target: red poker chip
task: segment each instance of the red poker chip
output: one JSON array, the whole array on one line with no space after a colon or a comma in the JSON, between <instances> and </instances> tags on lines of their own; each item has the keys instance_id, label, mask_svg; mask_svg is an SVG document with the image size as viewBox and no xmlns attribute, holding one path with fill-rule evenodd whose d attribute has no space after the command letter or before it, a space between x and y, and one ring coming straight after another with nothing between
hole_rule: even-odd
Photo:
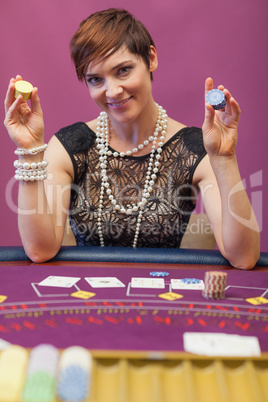
<instances>
[{"instance_id":1,"label":"red poker chip","mask_svg":"<svg viewBox=\"0 0 268 402\"><path fill-rule=\"evenodd\" d=\"M216 287L210 288L204 287L204 290L210 292L223 292L225 291L225 287Z\"/></svg>"},{"instance_id":2,"label":"red poker chip","mask_svg":"<svg viewBox=\"0 0 268 402\"><path fill-rule=\"evenodd\" d=\"M209 279L205 278L204 282L209 283L216 283L214 284L221 283L225 283L226 281L225 277L224 279L217 279L215 278L216 279L212 278L214 279L207 278Z\"/></svg>"},{"instance_id":3,"label":"red poker chip","mask_svg":"<svg viewBox=\"0 0 268 402\"><path fill-rule=\"evenodd\" d=\"M211 287L215 287L219 286L221 287L225 287L226 283L209 283L205 282L204 285L205 286Z\"/></svg>"},{"instance_id":4,"label":"red poker chip","mask_svg":"<svg viewBox=\"0 0 268 402\"><path fill-rule=\"evenodd\" d=\"M211 295L203 294L203 297L207 299L221 300L225 299L225 295Z\"/></svg>"},{"instance_id":5,"label":"red poker chip","mask_svg":"<svg viewBox=\"0 0 268 402\"><path fill-rule=\"evenodd\" d=\"M219 288L225 288L225 284L226 286L225 282L224 284L204 284L204 287L207 288L212 288L210 289Z\"/></svg>"},{"instance_id":6,"label":"red poker chip","mask_svg":"<svg viewBox=\"0 0 268 402\"><path fill-rule=\"evenodd\" d=\"M204 282L204 288L202 292L203 297L207 298L208 299L224 299L225 297L225 289L226 285L227 273L226 272L216 271L208 271L205 273Z\"/></svg>"},{"instance_id":7,"label":"red poker chip","mask_svg":"<svg viewBox=\"0 0 268 402\"><path fill-rule=\"evenodd\" d=\"M208 271L205 273L205 277L217 278L226 277L227 277L227 273L226 272L214 271Z\"/></svg>"},{"instance_id":8,"label":"red poker chip","mask_svg":"<svg viewBox=\"0 0 268 402\"><path fill-rule=\"evenodd\" d=\"M208 296L214 297L221 296L225 296L225 292L219 292L203 291L202 294Z\"/></svg>"},{"instance_id":9,"label":"red poker chip","mask_svg":"<svg viewBox=\"0 0 268 402\"><path fill-rule=\"evenodd\" d=\"M225 287L226 283L227 282L221 283L209 283L205 282L204 285L204 286L215 287L219 286L221 287Z\"/></svg>"},{"instance_id":10,"label":"red poker chip","mask_svg":"<svg viewBox=\"0 0 268 402\"><path fill-rule=\"evenodd\" d=\"M220 294L218 293L223 294L226 292L219 290L208 290L204 289L203 292L203 293L210 294Z\"/></svg>"},{"instance_id":11,"label":"red poker chip","mask_svg":"<svg viewBox=\"0 0 268 402\"><path fill-rule=\"evenodd\" d=\"M215 287L225 287L226 283L227 282L219 283L209 283L205 282L204 285L206 287L214 288Z\"/></svg>"},{"instance_id":12,"label":"red poker chip","mask_svg":"<svg viewBox=\"0 0 268 402\"><path fill-rule=\"evenodd\" d=\"M223 276L222 273L214 272L209 271L211 272L206 272L204 280L204 284L211 285L225 285L226 283L226 279L227 275L225 272Z\"/></svg>"},{"instance_id":13,"label":"red poker chip","mask_svg":"<svg viewBox=\"0 0 268 402\"><path fill-rule=\"evenodd\" d=\"M217 280L221 280L225 278L226 278L226 276L218 275L205 275L206 280L207 279L214 280L212 279Z\"/></svg>"}]
</instances>

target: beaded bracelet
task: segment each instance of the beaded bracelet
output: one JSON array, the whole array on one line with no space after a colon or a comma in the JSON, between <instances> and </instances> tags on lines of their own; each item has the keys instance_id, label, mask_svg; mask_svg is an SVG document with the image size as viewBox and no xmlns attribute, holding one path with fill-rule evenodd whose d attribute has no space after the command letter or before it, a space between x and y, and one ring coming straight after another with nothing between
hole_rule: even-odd
<instances>
[{"instance_id":1,"label":"beaded bracelet","mask_svg":"<svg viewBox=\"0 0 268 402\"><path fill-rule=\"evenodd\" d=\"M42 181L46 179L47 177L47 173L46 169L35 170L31 171L26 171L19 169L18 168L15 172L15 179L21 181Z\"/></svg>"},{"instance_id":2,"label":"beaded bracelet","mask_svg":"<svg viewBox=\"0 0 268 402\"><path fill-rule=\"evenodd\" d=\"M17 159L14 163L14 167L18 169L28 170L43 169L47 167L48 165L48 161L44 159L43 161L39 162L35 162L29 163L27 162L23 163L18 160Z\"/></svg>"},{"instance_id":3,"label":"beaded bracelet","mask_svg":"<svg viewBox=\"0 0 268 402\"><path fill-rule=\"evenodd\" d=\"M16 168L15 175L15 179L21 181L41 181L46 179L47 177L47 172L46 168L48 165L48 161L46 160L39 162L27 163L29 162L23 163L18 160L17 159L14 163L14 167Z\"/></svg>"},{"instance_id":4,"label":"beaded bracelet","mask_svg":"<svg viewBox=\"0 0 268 402\"><path fill-rule=\"evenodd\" d=\"M44 144L41 146L29 149L18 148L18 149L13 152L17 155L35 155L39 153L44 151L48 146L47 144Z\"/></svg>"}]
</instances>

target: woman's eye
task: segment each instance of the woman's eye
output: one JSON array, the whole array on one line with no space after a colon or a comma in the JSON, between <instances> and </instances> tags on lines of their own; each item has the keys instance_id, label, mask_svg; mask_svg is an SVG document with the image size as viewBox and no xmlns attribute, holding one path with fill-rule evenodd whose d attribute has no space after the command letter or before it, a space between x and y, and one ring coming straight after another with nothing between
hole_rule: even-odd
<instances>
[{"instance_id":1,"label":"woman's eye","mask_svg":"<svg viewBox=\"0 0 268 402\"><path fill-rule=\"evenodd\" d=\"M102 81L100 77L90 77L92 78L88 78L86 81L88 85L97 85L101 83Z\"/></svg>"},{"instance_id":2,"label":"woman's eye","mask_svg":"<svg viewBox=\"0 0 268 402\"><path fill-rule=\"evenodd\" d=\"M119 74L124 74L122 75L129 73L132 69L134 67L130 66L123 66L125 67L121 67L119 70Z\"/></svg>"}]
</instances>

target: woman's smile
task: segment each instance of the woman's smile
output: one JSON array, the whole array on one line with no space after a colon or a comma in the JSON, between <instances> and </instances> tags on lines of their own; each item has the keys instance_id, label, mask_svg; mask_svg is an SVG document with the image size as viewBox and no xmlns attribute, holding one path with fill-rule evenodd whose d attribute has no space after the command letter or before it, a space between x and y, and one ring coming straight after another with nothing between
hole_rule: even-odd
<instances>
[{"instance_id":1,"label":"woman's smile","mask_svg":"<svg viewBox=\"0 0 268 402\"><path fill-rule=\"evenodd\" d=\"M107 102L107 103L110 108L117 109L121 108L125 106L128 106L129 102L132 98L132 96L129 97L121 101L119 101Z\"/></svg>"}]
</instances>

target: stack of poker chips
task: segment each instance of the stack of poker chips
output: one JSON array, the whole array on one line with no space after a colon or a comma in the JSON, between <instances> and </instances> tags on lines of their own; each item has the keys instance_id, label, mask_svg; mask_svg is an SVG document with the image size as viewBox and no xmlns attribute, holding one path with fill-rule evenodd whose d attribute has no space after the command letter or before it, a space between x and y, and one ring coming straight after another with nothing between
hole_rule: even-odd
<instances>
[{"instance_id":1,"label":"stack of poker chips","mask_svg":"<svg viewBox=\"0 0 268 402\"><path fill-rule=\"evenodd\" d=\"M208 299L224 299L225 297L225 290L226 286L227 274L226 272L216 271L208 271L205 273L204 282L204 288L202 293L203 297L207 298Z\"/></svg>"},{"instance_id":2,"label":"stack of poker chips","mask_svg":"<svg viewBox=\"0 0 268 402\"><path fill-rule=\"evenodd\" d=\"M21 346L13 345L6 349L1 352L0 363L0 402L17 402L19 401L25 378L25 370L27 366L28 356L28 351Z\"/></svg>"},{"instance_id":3,"label":"stack of poker chips","mask_svg":"<svg viewBox=\"0 0 268 402\"><path fill-rule=\"evenodd\" d=\"M32 349L30 354L25 383L21 401L24 402L53 402L55 393L57 368L59 357L59 351L53 345L47 344L41 344Z\"/></svg>"},{"instance_id":4,"label":"stack of poker chips","mask_svg":"<svg viewBox=\"0 0 268 402\"><path fill-rule=\"evenodd\" d=\"M92 357L88 350L79 346L73 346L64 350L61 355L59 363L59 374L57 386L57 390L58 398L62 401L75 401L77 402L86 400L89 394L90 383L92 368Z\"/></svg>"}]
</instances>

